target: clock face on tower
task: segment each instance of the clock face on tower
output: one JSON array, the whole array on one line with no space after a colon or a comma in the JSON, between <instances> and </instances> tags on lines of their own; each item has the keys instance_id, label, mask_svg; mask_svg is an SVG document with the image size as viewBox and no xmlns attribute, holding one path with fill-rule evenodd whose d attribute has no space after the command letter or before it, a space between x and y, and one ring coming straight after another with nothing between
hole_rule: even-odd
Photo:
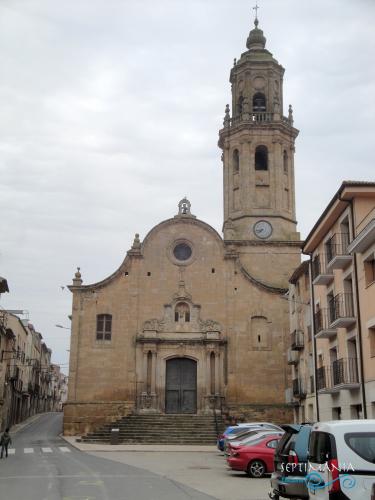
<instances>
[{"instance_id":1,"label":"clock face on tower","mask_svg":"<svg viewBox=\"0 0 375 500\"><path fill-rule=\"evenodd\" d=\"M253 231L256 236L257 237L261 239L266 239L270 237L272 233L273 229L271 224L267 221L263 220L259 220L261 221L256 222L253 227Z\"/></svg>"}]
</instances>

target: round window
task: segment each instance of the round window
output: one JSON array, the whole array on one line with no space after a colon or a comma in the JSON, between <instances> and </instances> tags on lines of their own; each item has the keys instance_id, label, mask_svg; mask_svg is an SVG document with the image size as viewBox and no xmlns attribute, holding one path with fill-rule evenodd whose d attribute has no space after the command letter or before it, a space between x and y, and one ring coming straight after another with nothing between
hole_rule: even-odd
<instances>
[{"instance_id":1,"label":"round window","mask_svg":"<svg viewBox=\"0 0 375 500\"><path fill-rule=\"evenodd\" d=\"M184 243L180 243L175 246L175 247L173 251L174 256L177 260L181 261L185 261L189 259L190 258L192 254L192 250L190 246L188 244Z\"/></svg>"}]
</instances>

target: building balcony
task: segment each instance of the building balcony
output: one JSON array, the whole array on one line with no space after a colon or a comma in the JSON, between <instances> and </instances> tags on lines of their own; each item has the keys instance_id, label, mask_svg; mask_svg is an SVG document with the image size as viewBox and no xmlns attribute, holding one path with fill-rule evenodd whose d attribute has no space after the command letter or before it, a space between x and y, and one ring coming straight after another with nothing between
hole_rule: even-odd
<instances>
[{"instance_id":1,"label":"building balcony","mask_svg":"<svg viewBox=\"0 0 375 500\"><path fill-rule=\"evenodd\" d=\"M351 253L363 253L374 243L375 239L375 219L372 219L365 227L349 245L347 250Z\"/></svg>"},{"instance_id":2,"label":"building balcony","mask_svg":"<svg viewBox=\"0 0 375 500\"><path fill-rule=\"evenodd\" d=\"M327 285L331 283L334 278L333 271L327 267L327 258L325 254L319 254L314 257L312 264L312 275L313 285Z\"/></svg>"},{"instance_id":3,"label":"building balcony","mask_svg":"<svg viewBox=\"0 0 375 500\"><path fill-rule=\"evenodd\" d=\"M303 331L299 330L294 330L291 335L291 350L292 350L296 351L303 350L304 346L304 335Z\"/></svg>"},{"instance_id":4,"label":"building balcony","mask_svg":"<svg viewBox=\"0 0 375 500\"><path fill-rule=\"evenodd\" d=\"M318 380L317 387L320 392L325 393L335 393L341 390L352 390L360 387L358 372L357 359L355 358L342 358L332 362L329 366L318 368Z\"/></svg>"},{"instance_id":5,"label":"building balcony","mask_svg":"<svg viewBox=\"0 0 375 500\"><path fill-rule=\"evenodd\" d=\"M289 348L287 352L287 363L290 365L295 365L299 363L299 357L298 352L295 351L290 348Z\"/></svg>"},{"instance_id":6,"label":"building balcony","mask_svg":"<svg viewBox=\"0 0 375 500\"><path fill-rule=\"evenodd\" d=\"M327 270L340 269L345 269L352 261L352 257L348 251L349 241L349 233L335 233L326 244L327 258Z\"/></svg>"},{"instance_id":7,"label":"building balcony","mask_svg":"<svg viewBox=\"0 0 375 500\"><path fill-rule=\"evenodd\" d=\"M302 399L306 397L306 392L305 385L301 379L297 378L292 381L292 386L293 396L297 398Z\"/></svg>"},{"instance_id":8,"label":"building balcony","mask_svg":"<svg viewBox=\"0 0 375 500\"><path fill-rule=\"evenodd\" d=\"M233 127L242 123L252 123L256 124L269 123L276 121L280 121L281 120L286 123L290 123L287 117L281 117L281 116L271 112L267 112L264 110L262 111L252 111L248 113L244 112L230 119L230 126Z\"/></svg>"},{"instance_id":9,"label":"building balcony","mask_svg":"<svg viewBox=\"0 0 375 500\"><path fill-rule=\"evenodd\" d=\"M315 322L315 333L316 338L327 338L329 339L335 337L337 334L337 330L331 326L331 323L334 319L331 309L320 309L314 314Z\"/></svg>"},{"instance_id":10,"label":"building balcony","mask_svg":"<svg viewBox=\"0 0 375 500\"><path fill-rule=\"evenodd\" d=\"M330 326L332 328L347 328L351 326L356 323L356 317L354 311L353 293L348 292L340 293L331 299L329 306L331 323Z\"/></svg>"},{"instance_id":11,"label":"building balcony","mask_svg":"<svg viewBox=\"0 0 375 500\"><path fill-rule=\"evenodd\" d=\"M292 388L287 388L285 391L285 402L289 405L294 406L298 406L299 404L294 397Z\"/></svg>"}]
</instances>

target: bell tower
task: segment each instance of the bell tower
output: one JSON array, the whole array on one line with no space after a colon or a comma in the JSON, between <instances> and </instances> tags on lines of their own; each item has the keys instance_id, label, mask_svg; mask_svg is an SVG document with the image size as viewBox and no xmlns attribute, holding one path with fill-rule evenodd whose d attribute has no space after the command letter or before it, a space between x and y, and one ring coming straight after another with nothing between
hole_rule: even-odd
<instances>
[{"instance_id":1,"label":"bell tower","mask_svg":"<svg viewBox=\"0 0 375 500\"><path fill-rule=\"evenodd\" d=\"M299 131L293 127L293 108L289 105L287 117L283 115L283 81L284 69L265 47L266 39L258 26L259 22L256 16L254 23L255 27L250 32L246 42L247 49L234 64L230 73L230 79L232 90L232 114L229 105L226 106L223 127L219 133L219 146L223 152L222 156L224 181L224 239L234 241L278 241L283 242L299 240L299 235L296 231L294 165L294 143Z\"/></svg>"}]
</instances>

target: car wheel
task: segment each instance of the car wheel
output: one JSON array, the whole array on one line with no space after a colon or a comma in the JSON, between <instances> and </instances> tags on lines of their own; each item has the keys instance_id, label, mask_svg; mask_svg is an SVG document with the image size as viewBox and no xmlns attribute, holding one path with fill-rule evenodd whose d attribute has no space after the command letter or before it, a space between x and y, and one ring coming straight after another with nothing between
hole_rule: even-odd
<instances>
[{"instance_id":1,"label":"car wheel","mask_svg":"<svg viewBox=\"0 0 375 500\"><path fill-rule=\"evenodd\" d=\"M260 460L252 460L249 464L247 470L248 475L253 478L259 478L263 477L266 472L266 467L264 463Z\"/></svg>"}]
</instances>

